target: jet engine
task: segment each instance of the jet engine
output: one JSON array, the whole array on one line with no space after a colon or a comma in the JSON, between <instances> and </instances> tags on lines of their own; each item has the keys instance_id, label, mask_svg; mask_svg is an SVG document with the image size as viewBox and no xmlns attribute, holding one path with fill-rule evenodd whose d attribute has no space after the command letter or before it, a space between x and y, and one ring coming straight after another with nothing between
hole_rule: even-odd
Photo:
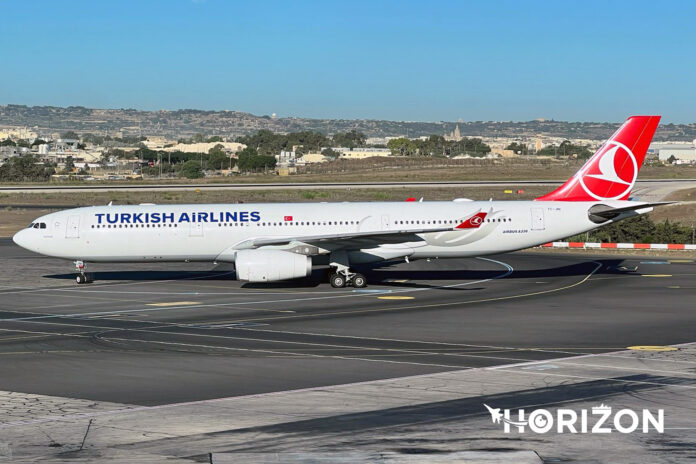
<instances>
[{"instance_id":1,"label":"jet engine","mask_svg":"<svg viewBox=\"0 0 696 464\"><path fill-rule=\"evenodd\" d=\"M244 280L252 282L267 282L284 280L309 276L312 271L312 257L281 250L269 249L255 249L237 251L235 260L236 274L238 280Z\"/></svg>"}]
</instances>

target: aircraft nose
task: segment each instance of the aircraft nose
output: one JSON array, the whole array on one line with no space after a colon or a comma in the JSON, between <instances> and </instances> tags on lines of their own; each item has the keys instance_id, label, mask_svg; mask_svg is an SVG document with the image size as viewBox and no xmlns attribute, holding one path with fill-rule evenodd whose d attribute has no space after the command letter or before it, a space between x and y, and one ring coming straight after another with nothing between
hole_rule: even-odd
<instances>
[{"instance_id":1,"label":"aircraft nose","mask_svg":"<svg viewBox=\"0 0 696 464\"><path fill-rule=\"evenodd\" d=\"M21 247L28 249L28 231L25 229L18 231L15 235L14 233L13 239L14 243L15 243Z\"/></svg>"}]
</instances>

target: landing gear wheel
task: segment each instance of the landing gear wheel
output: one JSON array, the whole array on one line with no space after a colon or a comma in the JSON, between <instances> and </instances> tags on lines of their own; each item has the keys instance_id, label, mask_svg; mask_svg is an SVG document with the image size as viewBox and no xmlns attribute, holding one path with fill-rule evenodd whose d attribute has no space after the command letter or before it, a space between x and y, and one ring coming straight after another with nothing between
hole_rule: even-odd
<instances>
[{"instance_id":1,"label":"landing gear wheel","mask_svg":"<svg viewBox=\"0 0 696 464\"><path fill-rule=\"evenodd\" d=\"M84 274L79 274L76 276L76 280L77 284L83 284L87 283L87 276Z\"/></svg>"},{"instance_id":2,"label":"landing gear wheel","mask_svg":"<svg viewBox=\"0 0 696 464\"><path fill-rule=\"evenodd\" d=\"M341 288L345 287L346 283L346 279L342 274L336 273L332 273L334 274L331 274L329 279L332 287L337 288Z\"/></svg>"},{"instance_id":3,"label":"landing gear wheel","mask_svg":"<svg viewBox=\"0 0 696 464\"><path fill-rule=\"evenodd\" d=\"M352 283L353 287L358 288L363 288L367 286L367 280L364 275L357 273L353 276Z\"/></svg>"}]
</instances>

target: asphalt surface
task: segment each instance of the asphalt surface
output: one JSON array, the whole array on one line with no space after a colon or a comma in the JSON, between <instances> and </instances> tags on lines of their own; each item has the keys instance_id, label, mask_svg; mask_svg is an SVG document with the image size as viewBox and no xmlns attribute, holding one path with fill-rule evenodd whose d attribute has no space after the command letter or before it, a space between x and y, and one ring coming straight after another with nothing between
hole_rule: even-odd
<instances>
[{"instance_id":1,"label":"asphalt surface","mask_svg":"<svg viewBox=\"0 0 696 464\"><path fill-rule=\"evenodd\" d=\"M142 405L152 405L332 385L583 354L613 351L634 345L660 345L692 342L696 328L693 311L695 263L651 258L623 258L555 254L551 252L517 253L480 259L435 260L382 266L366 271L371 285L365 290L335 289L321 282L322 270L306 280L264 285L245 284L235 280L231 269L202 264L90 265L97 282L79 287L73 282L72 263L31 254L4 240L0 244L3 262L0 285L0 390Z\"/></svg>"}]
</instances>

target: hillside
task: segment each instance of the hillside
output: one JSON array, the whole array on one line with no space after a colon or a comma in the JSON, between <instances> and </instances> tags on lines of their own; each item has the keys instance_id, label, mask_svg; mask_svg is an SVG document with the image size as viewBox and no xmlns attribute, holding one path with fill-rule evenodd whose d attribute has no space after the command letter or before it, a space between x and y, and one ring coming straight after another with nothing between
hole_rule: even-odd
<instances>
[{"instance_id":1,"label":"hillside","mask_svg":"<svg viewBox=\"0 0 696 464\"><path fill-rule=\"evenodd\" d=\"M199 133L232 137L266 129L276 132L295 132L309 130L330 134L356 129L369 137L406 136L413 137L450 132L455 128L456 122L424 122L406 121L287 118L272 119L268 116L259 116L237 111L207 111L187 109L172 111L143 111L131 109L93 109L76 106L67 107L12 105L0 105L0 126L24 126L46 132L72 130L79 132L108 133L121 132L125 135L160 135L175 138L186 137ZM589 122L536 121L510 122L477 121L458 123L462 136L505 137L509 138L542 136L587 139L602 139L607 137L618 127L618 123ZM667 124L658 129L655 140L696 140L696 124L681 125Z\"/></svg>"}]
</instances>

